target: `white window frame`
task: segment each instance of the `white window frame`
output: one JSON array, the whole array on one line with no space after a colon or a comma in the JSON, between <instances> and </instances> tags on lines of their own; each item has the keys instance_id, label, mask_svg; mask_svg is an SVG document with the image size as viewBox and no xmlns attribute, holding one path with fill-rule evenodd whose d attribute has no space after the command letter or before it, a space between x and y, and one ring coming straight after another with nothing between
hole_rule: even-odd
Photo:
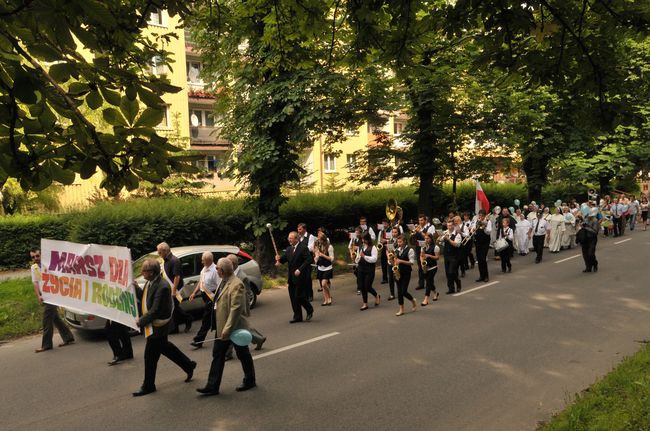
<instances>
[{"instance_id":1,"label":"white window frame","mask_svg":"<svg viewBox=\"0 0 650 431\"><path fill-rule=\"evenodd\" d=\"M323 155L324 167L324 172L327 173L332 173L336 172L336 157L332 154L325 154Z\"/></svg>"},{"instance_id":2,"label":"white window frame","mask_svg":"<svg viewBox=\"0 0 650 431\"><path fill-rule=\"evenodd\" d=\"M216 155L204 155L202 159L195 161L195 166L200 169L202 169L208 172L214 173L218 172L219 160ZM214 163L214 170L209 167L210 161Z\"/></svg>"},{"instance_id":3,"label":"white window frame","mask_svg":"<svg viewBox=\"0 0 650 431\"><path fill-rule=\"evenodd\" d=\"M204 82L200 75L200 73L203 68L203 63L200 61L196 60L186 60L187 80L188 83L197 84L204 84ZM191 81L189 74L189 72L193 65L198 65L199 75L196 81Z\"/></svg>"},{"instance_id":4,"label":"white window frame","mask_svg":"<svg viewBox=\"0 0 650 431\"><path fill-rule=\"evenodd\" d=\"M168 74L168 70L167 65L162 62L162 57L158 56L154 56L152 59L151 64L151 73L156 76L164 76Z\"/></svg>"},{"instance_id":5,"label":"white window frame","mask_svg":"<svg viewBox=\"0 0 650 431\"><path fill-rule=\"evenodd\" d=\"M157 129L166 130L170 130L171 128L170 109L170 105L165 105L165 108L164 117L160 124L155 127Z\"/></svg>"},{"instance_id":6,"label":"white window frame","mask_svg":"<svg viewBox=\"0 0 650 431\"><path fill-rule=\"evenodd\" d=\"M154 6L153 10L149 11L149 16L147 20L147 24L152 26L168 28L167 15L166 10L155 7ZM158 19L154 19L154 15L158 17Z\"/></svg>"},{"instance_id":7,"label":"white window frame","mask_svg":"<svg viewBox=\"0 0 650 431\"><path fill-rule=\"evenodd\" d=\"M348 171L352 172L358 169L357 164L357 158L355 154L347 154L346 157L346 164Z\"/></svg>"},{"instance_id":8,"label":"white window frame","mask_svg":"<svg viewBox=\"0 0 650 431\"><path fill-rule=\"evenodd\" d=\"M404 128L406 124L404 122L395 120L393 128L394 136L400 136L403 132Z\"/></svg>"},{"instance_id":9,"label":"white window frame","mask_svg":"<svg viewBox=\"0 0 650 431\"><path fill-rule=\"evenodd\" d=\"M201 114L196 116L199 117L199 126L193 126L190 121L190 127L207 127L212 128L216 127L216 120L212 111L200 108L190 108L190 120L191 122L191 117L194 113ZM212 114L213 125L208 127L207 123L207 117Z\"/></svg>"}]
</instances>

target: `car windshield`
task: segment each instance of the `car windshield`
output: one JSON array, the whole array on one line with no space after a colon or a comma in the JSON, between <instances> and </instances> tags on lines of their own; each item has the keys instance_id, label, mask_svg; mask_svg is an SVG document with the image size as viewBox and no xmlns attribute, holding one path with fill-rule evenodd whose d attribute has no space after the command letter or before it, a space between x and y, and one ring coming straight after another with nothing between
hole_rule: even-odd
<instances>
[{"instance_id":1,"label":"car windshield","mask_svg":"<svg viewBox=\"0 0 650 431\"><path fill-rule=\"evenodd\" d=\"M146 259L150 259L159 260L159 256L155 253L151 253L138 258L135 262L134 261L132 266L133 274L133 278L136 279L140 277L141 276L141 272L142 266L144 262Z\"/></svg>"}]
</instances>

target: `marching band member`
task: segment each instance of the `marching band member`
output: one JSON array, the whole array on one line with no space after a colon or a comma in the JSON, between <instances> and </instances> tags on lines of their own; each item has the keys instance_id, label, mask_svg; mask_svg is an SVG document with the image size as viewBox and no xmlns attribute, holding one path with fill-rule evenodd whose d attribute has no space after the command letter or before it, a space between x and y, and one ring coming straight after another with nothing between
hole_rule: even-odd
<instances>
[{"instance_id":1,"label":"marching band member","mask_svg":"<svg viewBox=\"0 0 650 431\"><path fill-rule=\"evenodd\" d=\"M440 255L440 247L434 243L434 234L428 232L424 234L425 240L425 245L421 251L420 260L426 260L425 276L426 286L425 295L421 306L427 306L432 292L433 292L433 301L437 301L439 295L435 288L434 279L437 272L437 266Z\"/></svg>"},{"instance_id":2,"label":"marching band member","mask_svg":"<svg viewBox=\"0 0 650 431\"><path fill-rule=\"evenodd\" d=\"M447 223L447 229L441 238L443 242L443 252L445 267L445 272L447 279L447 285L448 289L447 294L452 294L461 291L461 284L458 273L460 254L460 250L462 238L460 233L455 229L453 220L449 220Z\"/></svg>"},{"instance_id":3,"label":"marching band member","mask_svg":"<svg viewBox=\"0 0 650 431\"><path fill-rule=\"evenodd\" d=\"M421 252L420 241L425 241L425 233L435 233L435 228L428 222L428 218L425 214L420 214L418 218L418 225L416 225L414 232L414 237L416 241L415 246L415 252L416 256L419 256ZM425 273L422 268L421 263L419 259L417 259L418 273L418 284L416 290L424 289L425 281Z\"/></svg>"},{"instance_id":4,"label":"marching band member","mask_svg":"<svg viewBox=\"0 0 650 431\"><path fill-rule=\"evenodd\" d=\"M357 226L354 232L351 237L348 247L353 268L353 272L357 277L357 262L358 252L361 246L361 239L363 232L361 226ZM357 295L361 295L361 290L357 289Z\"/></svg>"},{"instance_id":5,"label":"marching band member","mask_svg":"<svg viewBox=\"0 0 650 431\"><path fill-rule=\"evenodd\" d=\"M334 249L325 233L325 229L322 227L318 229L318 237L314 244L314 254L317 267L317 278L323 292L323 302L320 306L330 306L332 302L331 290L331 280L333 277L333 271Z\"/></svg>"},{"instance_id":6,"label":"marching band member","mask_svg":"<svg viewBox=\"0 0 650 431\"><path fill-rule=\"evenodd\" d=\"M386 246L388 241L386 234L390 228L389 220L385 218L382 221L382 229L380 229L378 234L379 238L379 242L382 246L380 253L380 262L381 266L382 276L381 284L385 284L388 283L388 269L387 248Z\"/></svg>"},{"instance_id":7,"label":"marching band member","mask_svg":"<svg viewBox=\"0 0 650 431\"><path fill-rule=\"evenodd\" d=\"M399 227L396 226L391 229L391 238L387 239L386 248L392 248L393 251L387 250L388 270L388 280L390 296L388 298L389 301L395 299L395 288L397 284L397 280L395 279L395 275L391 268L394 264L394 257L396 255L397 245L397 239L401 234ZM391 255L393 258L390 258Z\"/></svg>"},{"instance_id":8,"label":"marching band member","mask_svg":"<svg viewBox=\"0 0 650 431\"><path fill-rule=\"evenodd\" d=\"M492 224L493 228L490 235L490 246L493 246L497 238L497 233L499 225L497 223L498 218L501 212L501 207L499 206L494 207L492 213L487 217ZM495 259L499 260L497 254L495 249Z\"/></svg>"},{"instance_id":9,"label":"marching band member","mask_svg":"<svg viewBox=\"0 0 650 431\"><path fill-rule=\"evenodd\" d=\"M547 235L547 231L549 226L547 221L543 218L543 214L542 210L537 210L537 217L530 227L529 232L529 238L532 238L532 242L535 253L536 251L536 256L535 263L539 263L542 261L544 245L544 242Z\"/></svg>"},{"instance_id":10,"label":"marching band member","mask_svg":"<svg viewBox=\"0 0 650 431\"><path fill-rule=\"evenodd\" d=\"M461 254L460 261L461 277L464 277L466 272L470 267L474 269L475 261L474 256L472 252L473 242L472 234L475 228L475 222L471 220L469 212L465 212L463 215L463 220L461 226L461 235L465 241L461 246Z\"/></svg>"},{"instance_id":11,"label":"marching band member","mask_svg":"<svg viewBox=\"0 0 650 431\"><path fill-rule=\"evenodd\" d=\"M372 294L375 298L375 306L378 306L380 302L380 296L372 286L374 280L376 264L378 257L378 250L374 245L370 235L366 233L362 237L362 244L358 252L357 260L358 264L357 269L357 284L358 288L361 292L363 304L360 310L363 311L368 309L367 301L368 297L368 293Z\"/></svg>"},{"instance_id":12,"label":"marching band member","mask_svg":"<svg viewBox=\"0 0 650 431\"><path fill-rule=\"evenodd\" d=\"M504 274L506 271L511 273L512 267L510 260L513 245L514 235L513 231L510 227L510 218L505 216L502 220L502 229L500 229L498 234L499 238L503 238L507 241L508 245L507 247L499 251L500 259L501 257L501 267Z\"/></svg>"},{"instance_id":13,"label":"marching band member","mask_svg":"<svg viewBox=\"0 0 650 431\"><path fill-rule=\"evenodd\" d=\"M479 277L476 281L488 282L489 278L487 262L487 255L489 250L491 239L491 233L493 232L492 221L487 218L485 210L481 209L479 212L478 219L476 223L475 244L476 242L476 256L479 272Z\"/></svg>"},{"instance_id":14,"label":"marching band member","mask_svg":"<svg viewBox=\"0 0 650 431\"><path fill-rule=\"evenodd\" d=\"M360 219L359 226L362 230L363 233L368 233L370 236L372 241L376 241L376 237L375 233L373 229L367 225L367 220L365 216L361 216Z\"/></svg>"},{"instance_id":15,"label":"marching band member","mask_svg":"<svg viewBox=\"0 0 650 431\"><path fill-rule=\"evenodd\" d=\"M399 310L396 314L396 316L400 316L404 314L404 297L412 302L412 311L417 311L416 300L412 297L408 291L408 287L410 280L413 265L416 265L415 251L407 245L404 235L399 235L397 238L397 243L398 247L395 252L395 263L398 267L399 275L394 274L397 282Z\"/></svg>"}]
</instances>

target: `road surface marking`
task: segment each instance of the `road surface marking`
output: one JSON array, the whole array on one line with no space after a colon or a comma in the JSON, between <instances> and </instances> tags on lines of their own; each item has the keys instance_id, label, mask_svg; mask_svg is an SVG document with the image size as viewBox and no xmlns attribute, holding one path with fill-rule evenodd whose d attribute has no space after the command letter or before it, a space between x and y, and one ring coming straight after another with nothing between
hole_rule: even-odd
<instances>
[{"instance_id":1,"label":"road surface marking","mask_svg":"<svg viewBox=\"0 0 650 431\"><path fill-rule=\"evenodd\" d=\"M453 295L451 295L455 297L459 296L475 291L494 285L500 283L500 281L494 281L492 282L491 282L475 288L463 291L460 292Z\"/></svg>"},{"instance_id":2,"label":"road surface marking","mask_svg":"<svg viewBox=\"0 0 650 431\"><path fill-rule=\"evenodd\" d=\"M577 257L579 257L582 255L578 254L580 255L575 255L567 258L556 261L553 263L561 263Z\"/></svg>"},{"instance_id":3,"label":"road surface marking","mask_svg":"<svg viewBox=\"0 0 650 431\"><path fill-rule=\"evenodd\" d=\"M341 334L338 332L333 332L328 334L327 334L297 343L283 347L261 354L253 356L254 361L261 358L273 355L289 350L308 344L332 337Z\"/></svg>"},{"instance_id":4,"label":"road surface marking","mask_svg":"<svg viewBox=\"0 0 650 431\"><path fill-rule=\"evenodd\" d=\"M616 244L620 244L631 240L633 238L630 238L623 240L613 243L616 245Z\"/></svg>"}]
</instances>

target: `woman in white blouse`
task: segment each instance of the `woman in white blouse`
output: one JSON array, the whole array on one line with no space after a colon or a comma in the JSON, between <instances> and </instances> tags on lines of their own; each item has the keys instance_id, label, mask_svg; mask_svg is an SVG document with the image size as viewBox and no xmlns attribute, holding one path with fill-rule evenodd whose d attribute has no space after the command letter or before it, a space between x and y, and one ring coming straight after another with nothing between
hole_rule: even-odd
<instances>
[{"instance_id":1,"label":"woman in white blouse","mask_svg":"<svg viewBox=\"0 0 650 431\"><path fill-rule=\"evenodd\" d=\"M378 306L380 302L380 295L376 292L372 286L374 280L376 264L378 257L378 250L374 245L370 235L366 233L362 237L362 243L357 256L357 286L361 293L363 303L360 310L363 311L368 309L367 301L368 299L368 293L372 294L375 298L375 306Z\"/></svg>"},{"instance_id":2,"label":"woman in white blouse","mask_svg":"<svg viewBox=\"0 0 650 431\"><path fill-rule=\"evenodd\" d=\"M330 306L332 302L331 290L331 280L333 277L333 271L334 249L325 233L325 229L321 227L318 229L317 238L314 244L314 258L317 268L317 278L323 292L323 302L320 306Z\"/></svg>"},{"instance_id":3,"label":"woman in white blouse","mask_svg":"<svg viewBox=\"0 0 650 431\"><path fill-rule=\"evenodd\" d=\"M503 228L499 230L498 235L499 238L503 238L507 241L508 245L506 248L499 251L499 255L501 259L501 267L503 273L507 272L511 272L512 268L511 261L510 263L511 250L513 246L514 233L513 232L509 225L510 221L509 218L502 218L502 224Z\"/></svg>"}]
</instances>

